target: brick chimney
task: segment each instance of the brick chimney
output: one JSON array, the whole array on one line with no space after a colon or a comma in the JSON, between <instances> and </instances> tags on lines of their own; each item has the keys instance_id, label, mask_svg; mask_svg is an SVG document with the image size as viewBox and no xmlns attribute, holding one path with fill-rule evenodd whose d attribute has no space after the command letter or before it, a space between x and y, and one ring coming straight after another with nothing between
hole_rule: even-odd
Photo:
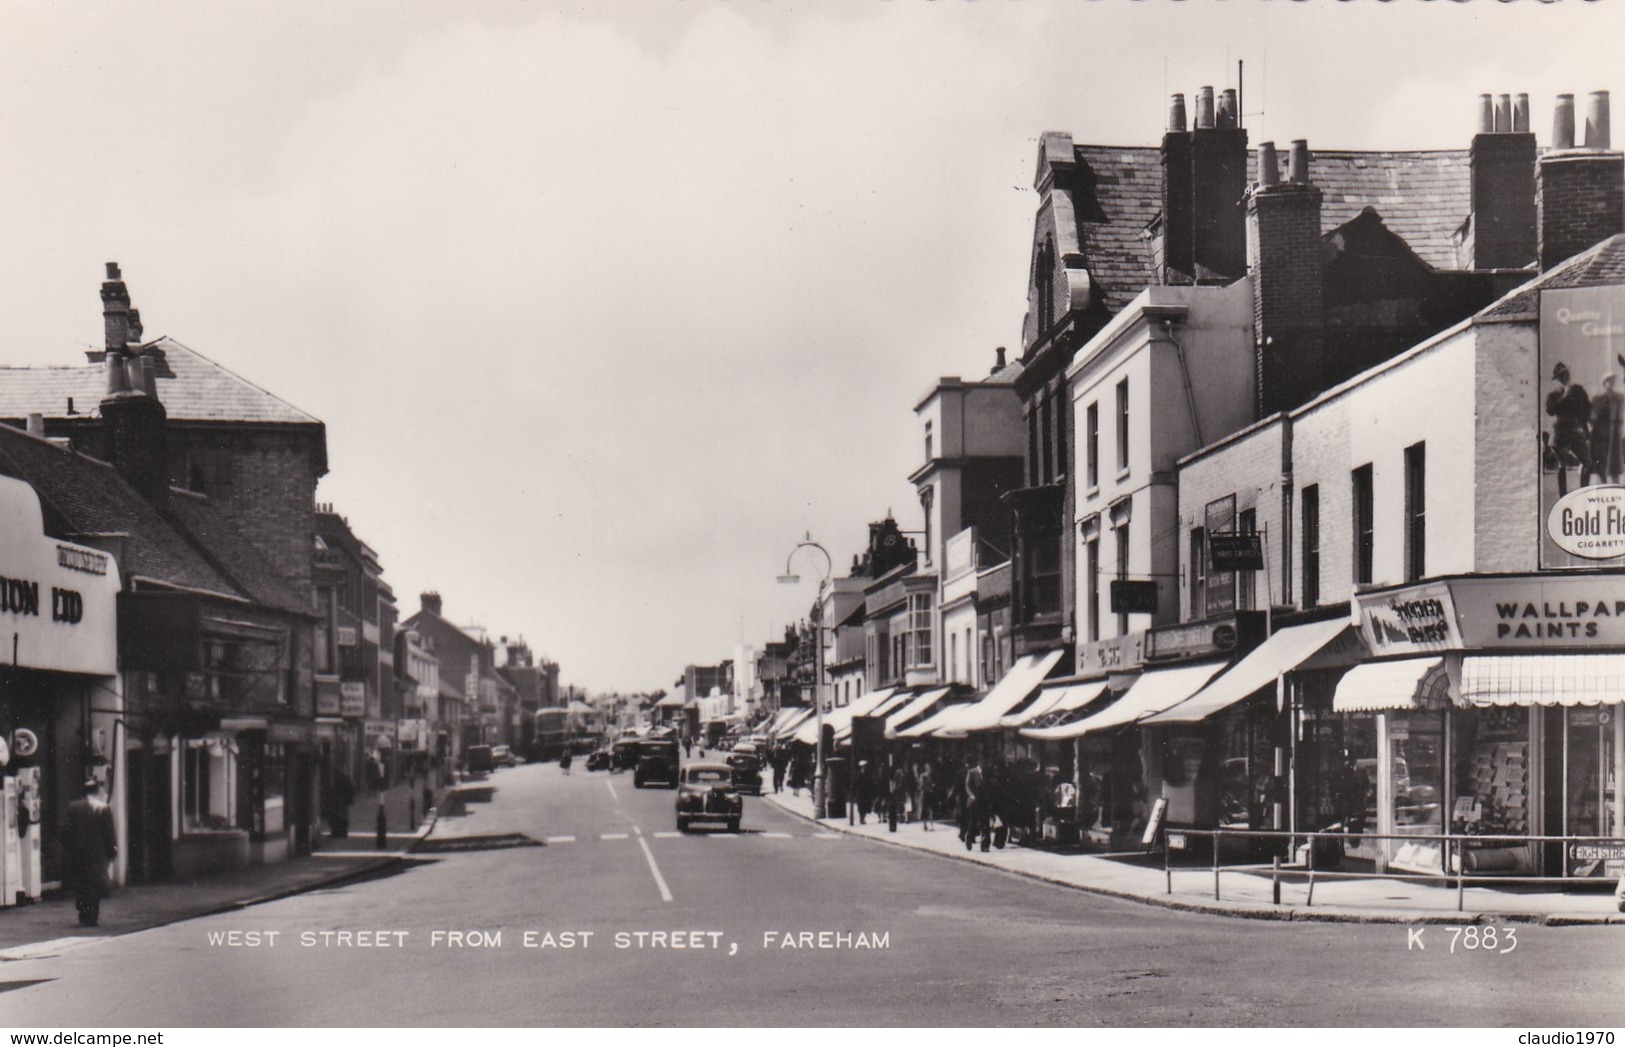
<instances>
[{"instance_id":1,"label":"brick chimney","mask_svg":"<svg viewBox=\"0 0 1625 1047\"><path fill-rule=\"evenodd\" d=\"M138 311L131 308L129 295L117 264L109 262L101 292L104 310L106 394L100 405L108 460L125 479L149 501L161 502L168 496L169 482L166 439L167 413L157 395L154 360L131 352L131 342L139 342L142 329Z\"/></svg>"},{"instance_id":2,"label":"brick chimney","mask_svg":"<svg viewBox=\"0 0 1625 1047\"><path fill-rule=\"evenodd\" d=\"M1163 195L1164 263L1169 273L1163 282L1225 283L1244 275L1246 258L1246 225L1240 206L1247 189L1247 135L1239 125L1235 90L1226 90L1216 99L1212 87L1203 87L1197 97L1195 128L1185 131L1183 96L1175 95L1170 104L1170 124L1163 143L1164 191Z\"/></svg>"},{"instance_id":3,"label":"brick chimney","mask_svg":"<svg viewBox=\"0 0 1625 1047\"><path fill-rule=\"evenodd\" d=\"M1583 145L1575 145L1573 95L1558 95L1552 146L1540 159L1536 169L1536 199L1539 266L1544 271L1614 235L1625 231L1625 154L1611 149L1608 92L1601 91L1590 94Z\"/></svg>"},{"instance_id":4,"label":"brick chimney","mask_svg":"<svg viewBox=\"0 0 1625 1047\"><path fill-rule=\"evenodd\" d=\"M1292 143L1288 180L1282 182L1274 142L1261 143L1258 152L1259 183L1246 196L1247 254L1252 277L1254 308L1256 407L1258 418L1300 404L1321 388L1325 350L1324 279L1325 256L1321 232L1322 192L1310 182L1308 145L1303 139Z\"/></svg>"},{"instance_id":5,"label":"brick chimney","mask_svg":"<svg viewBox=\"0 0 1625 1047\"><path fill-rule=\"evenodd\" d=\"M1505 94L1492 104L1488 93L1479 97L1477 132L1472 139L1469 156L1470 214L1460 262L1468 269L1519 269L1534 263L1537 256L1535 190L1536 141L1528 123L1528 95L1519 94L1515 102Z\"/></svg>"},{"instance_id":6,"label":"brick chimney","mask_svg":"<svg viewBox=\"0 0 1625 1047\"><path fill-rule=\"evenodd\" d=\"M437 616L442 616L443 603L441 595L436 590L420 593L420 603L422 611Z\"/></svg>"}]
</instances>

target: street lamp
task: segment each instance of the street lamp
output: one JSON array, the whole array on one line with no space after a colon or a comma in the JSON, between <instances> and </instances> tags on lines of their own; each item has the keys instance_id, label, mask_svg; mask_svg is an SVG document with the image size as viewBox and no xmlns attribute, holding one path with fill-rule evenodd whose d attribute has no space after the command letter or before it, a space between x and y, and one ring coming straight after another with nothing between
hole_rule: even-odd
<instances>
[{"instance_id":1,"label":"street lamp","mask_svg":"<svg viewBox=\"0 0 1625 1047\"><path fill-rule=\"evenodd\" d=\"M811 539L810 532L806 532L803 541L799 542L787 557L785 572L776 579L781 584L799 584L800 576L792 572L791 565L795 554L804 548L817 550L824 558L824 566L812 615L815 634L815 666L813 698L817 736L813 790L813 801L816 817L825 818L826 774L826 753L824 748L822 695L823 656L822 598L824 587L832 573L832 559L824 547Z\"/></svg>"}]
</instances>

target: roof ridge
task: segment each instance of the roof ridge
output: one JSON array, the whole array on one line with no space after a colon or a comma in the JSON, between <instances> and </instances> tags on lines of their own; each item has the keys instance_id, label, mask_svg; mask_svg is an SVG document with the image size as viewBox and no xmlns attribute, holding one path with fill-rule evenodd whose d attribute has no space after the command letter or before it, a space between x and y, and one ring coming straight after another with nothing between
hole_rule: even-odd
<instances>
[{"instance_id":1,"label":"roof ridge","mask_svg":"<svg viewBox=\"0 0 1625 1047\"><path fill-rule=\"evenodd\" d=\"M300 415L313 424L322 424L321 420L255 382L241 375L210 357L170 336L164 335L146 344L154 346L167 342L193 355L193 356Z\"/></svg>"}]
</instances>

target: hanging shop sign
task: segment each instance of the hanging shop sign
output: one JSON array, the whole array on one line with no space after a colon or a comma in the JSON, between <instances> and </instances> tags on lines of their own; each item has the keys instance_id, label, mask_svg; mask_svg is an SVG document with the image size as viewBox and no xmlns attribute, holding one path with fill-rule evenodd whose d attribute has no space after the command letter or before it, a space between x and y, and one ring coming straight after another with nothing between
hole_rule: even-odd
<instances>
[{"instance_id":1,"label":"hanging shop sign","mask_svg":"<svg viewBox=\"0 0 1625 1047\"><path fill-rule=\"evenodd\" d=\"M116 607L119 582L117 567L108 553L46 537L38 497L31 485L9 477L0 477L0 665L109 676L117 672Z\"/></svg>"},{"instance_id":2,"label":"hanging shop sign","mask_svg":"<svg viewBox=\"0 0 1625 1047\"><path fill-rule=\"evenodd\" d=\"M1625 285L1543 290L1541 294L1534 419L1538 440L1530 445L1540 457L1538 472L1541 521L1540 566L1546 570L1625 565L1625 521L1618 515L1625 506L1625 489L1618 488L1625 470L1622 424L1625 414Z\"/></svg>"},{"instance_id":3,"label":"hanging shop sign","mask_svg":"<svg viewBox=\"0 0 1625 1047\"><path fill-rule=\"evenodd\" d=\"M1377 593L1356 594L1353 602L1355 619L1374 655L1465 650L1619 649L1625 646L1625 591L1617 574L1549 574L1500 577L1461 577Z\"/></svg>"}]
</instances>

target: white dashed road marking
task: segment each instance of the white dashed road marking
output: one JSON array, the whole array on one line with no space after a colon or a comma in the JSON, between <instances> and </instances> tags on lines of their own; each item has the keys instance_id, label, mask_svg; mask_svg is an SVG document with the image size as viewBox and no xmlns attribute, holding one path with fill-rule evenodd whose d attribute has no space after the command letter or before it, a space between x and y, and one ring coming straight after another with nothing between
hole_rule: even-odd
<instances>
[{"instance_id":1,"label":"white dashed road marking","mask_svg":"<svg viewBox=\"0 0 1625 1047\"><path fill-rule=\"evenodd\" d=\"M657 839L674 839L684 837L686 834L676 831L658 831L653 834Z\"/></svg>"},{"instance_id":2,"label":"white dashed road marking","mask_svg":"<svg viewBox=\"0 0 1625 1047\"><path fill-rule=\"evenodd\" d=\"M552 836L546 838L546 842L550 844L557 843L572 843L577 841L575 835L562 835L560 836Z\"/></svg>"},{"instance_id":3,"label":"white dashed road marking","mask_svg":"<svg viewBox=\"0 0 1625 1047\"><path fill-rule=\"evenodd\" d=\"M600 840L624 840L629 838L629 835L625 833L604 833L600 835Z\"/></svg>"},{"instance_id":4,"label":"white dashed road marking","mask_svg":"<svg viewBox=\"0 0 1625 1047\"><path fill-rule=\"evenodd\" d=\"M783 832L765 832L761 834L764 838L781 839L787 839L792 838L792 834Z\"/></svg>"}]
</instances>

